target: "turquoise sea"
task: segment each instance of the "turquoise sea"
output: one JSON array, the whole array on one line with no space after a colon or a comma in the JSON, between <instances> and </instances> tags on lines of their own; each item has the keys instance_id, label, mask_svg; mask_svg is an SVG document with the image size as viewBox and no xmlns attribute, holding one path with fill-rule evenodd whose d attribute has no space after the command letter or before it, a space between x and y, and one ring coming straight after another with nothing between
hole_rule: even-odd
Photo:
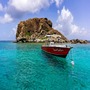
<instances>
[{"instance_id":1,"label":"turquoise sea","mask_svg":"<svg viewBox=\"0 0 90 90\"><path fill-rule=\"evenodd\" d=\"M0 90L90 90L90 44L85 44L87 45L81 44L77 44L72 46L75 47L71 50L66 58L66 59L58 57L53 57L55 56L45 54L41 49L41 44L31 44L27 43L26 45L24 42L24 44L8 42L0 42ZM73 59L75 63L75 64L73 67L71 64L71 59Z\"/></svg>"}]
</instances>

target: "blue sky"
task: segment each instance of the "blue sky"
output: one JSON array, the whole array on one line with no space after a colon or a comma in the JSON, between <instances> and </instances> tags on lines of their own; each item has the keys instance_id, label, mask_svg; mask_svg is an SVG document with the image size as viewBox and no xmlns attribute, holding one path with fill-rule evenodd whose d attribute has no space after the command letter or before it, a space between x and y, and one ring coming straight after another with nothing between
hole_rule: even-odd
<instances>
[{"instance_id":1,"label":"blue sky","mask_svg":"<svg viewBox=\"0 0 90 90\"><path fill-rule=\"evenodd\" d=\"M80 39L85 39L90 40L90 0L0 0L0 40L15 40L15 36L17 28L18 23L23 20L30 19L28 18L41 17L45 17L49 19L53 22L53 28L57 29L59 31L63 34L69 39L79 38Z\"/></svg>"}]
</instances>

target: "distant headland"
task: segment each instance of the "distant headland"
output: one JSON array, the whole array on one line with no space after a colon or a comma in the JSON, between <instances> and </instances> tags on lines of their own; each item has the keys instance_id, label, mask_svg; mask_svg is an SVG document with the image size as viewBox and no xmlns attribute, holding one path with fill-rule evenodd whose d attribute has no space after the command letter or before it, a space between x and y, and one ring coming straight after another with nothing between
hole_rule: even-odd
<instances>
[{"instance_id":1,"label":"distant headland","mask_svg":"<svg viewBox=\"0 0 90 90\"><path fill-rule=\"evenodd\" d=\"M33 19L29 19L25 21L21 21L18 25L16 35L16 42L24 42L22 43L31 42L45 42L47 39L46 35L47 36L48 35L52 35L53 37L52 36L51 41L58 42L58 41L62 43L87 43L87 40L81 40L77 39L69 40L61 33L57 30L56 31L53 27L52 29L52 22L46 18L31 18Z\"/></svg>"}]
</instances>

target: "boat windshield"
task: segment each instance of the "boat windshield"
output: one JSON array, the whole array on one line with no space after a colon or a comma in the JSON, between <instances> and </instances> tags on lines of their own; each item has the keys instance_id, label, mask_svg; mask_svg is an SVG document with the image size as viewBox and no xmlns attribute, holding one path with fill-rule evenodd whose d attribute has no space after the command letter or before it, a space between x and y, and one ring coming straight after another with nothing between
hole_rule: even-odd
<instances>
[{"instance_id":1,"label":"boat windshield","mask_svg":"<svg viewBox=\"0 0 90 90\"><path fill-rule=\"evenodd\" d=\"M50 42L50 45L54 45L54 42Z\"/></svg>"}]
</instances>

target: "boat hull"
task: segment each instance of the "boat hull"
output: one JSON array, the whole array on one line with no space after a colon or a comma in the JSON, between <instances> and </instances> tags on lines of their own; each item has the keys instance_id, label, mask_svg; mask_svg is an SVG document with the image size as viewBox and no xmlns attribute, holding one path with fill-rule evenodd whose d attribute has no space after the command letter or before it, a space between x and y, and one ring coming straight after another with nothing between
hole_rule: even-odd
<instances>
[{"instance_id":1,"label":"boat hull","mask_svg":"<svg viewBox=\"0 0 90 90\"><path fill-rule=\"evenodd\" d=\"M56 56L63 57L65 58L70 50L72 48L62 47L53 47L43 46L41 47L44 52L51 54Z\"/></svg>"}]
</instances>

